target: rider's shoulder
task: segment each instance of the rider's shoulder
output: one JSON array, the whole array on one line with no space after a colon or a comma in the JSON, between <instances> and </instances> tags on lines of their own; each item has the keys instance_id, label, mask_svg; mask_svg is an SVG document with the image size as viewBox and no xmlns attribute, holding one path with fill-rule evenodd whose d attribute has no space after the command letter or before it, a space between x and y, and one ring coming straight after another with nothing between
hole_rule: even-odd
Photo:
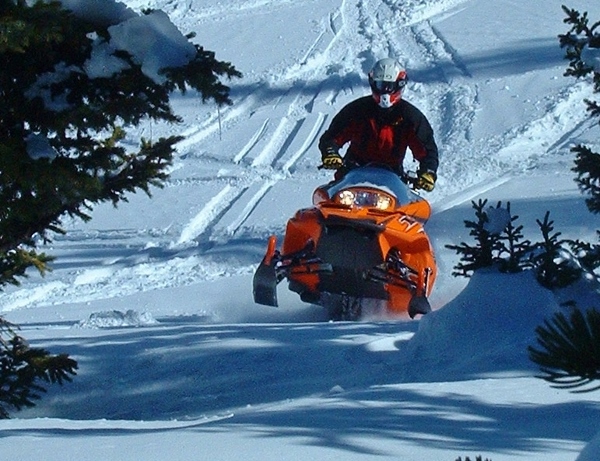
<instances>
[{"instance_id":1,"label":"rider's shoulder","mask_svg":"<svg viewBox=\"0 0 600 461\"><path fill-rule=\"evenodd\" d=\"M365 96L353 100L348 103L343 107L342 112L353 114L357 114L364 115L373 112L375 112L377 108L376 104L371 96Z\"/></svg>"},{"instance_id":2,"label":"rider's shoulder","mask_svg":"<svg viewBox=\"0 0 600 461\"><path fill-rule=\"evenodd\" d=\"M403 98L396 107L399 112L407 119L416 119L424 117L424 115L420 109L408 101Z\"/></svg>"}]
</instances>

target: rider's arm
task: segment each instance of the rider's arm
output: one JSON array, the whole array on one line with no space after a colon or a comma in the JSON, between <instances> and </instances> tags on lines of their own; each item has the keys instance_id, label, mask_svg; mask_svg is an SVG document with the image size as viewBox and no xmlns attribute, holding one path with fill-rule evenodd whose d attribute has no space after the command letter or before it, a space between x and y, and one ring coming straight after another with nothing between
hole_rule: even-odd
<instances>
[{"instance_id":1,"label":"rider's arm","mask_svg":"<svg viewBox=\"0 0 600 461\"><path fill-rule=\"evenodd\" d=\"M410 117L413 128L412 134L408 137L408 145L414 157L420 163L420 170L436 173L439 165L439 159L438 148L434 138L434 132L429 122L423 113L419 111L416 107L412 106L410 111Z\"/></svg>"},{"instance_id":2,"label":"rider's arm","mask_svg":"<svg viewBox=\"0 0 600 461\"><path fill-rule=\"evenodd\" d=\"M356 121L365 115L364 105L371 97L361 98L348 104L339 111L333 118L328 128L321 136L319 142L319 149L323 154L329 147L338 150L347 143L353 140L357 135L357 130Z\"/></svg>"}]
</instances>

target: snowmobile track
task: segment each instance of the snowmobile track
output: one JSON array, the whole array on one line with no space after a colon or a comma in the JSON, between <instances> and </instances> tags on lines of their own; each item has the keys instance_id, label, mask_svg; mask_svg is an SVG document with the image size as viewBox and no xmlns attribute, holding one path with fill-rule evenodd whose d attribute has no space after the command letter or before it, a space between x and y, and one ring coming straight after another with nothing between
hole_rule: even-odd
<instances>
[{"instance_id":1,"label":"snowmobile track","mask_svg":"<svg viewBox=\"0 0 600 461\"><path fill-rule=\"evenodd\" d=\"M269 118L266 118L260 127L242 149L233 159L233 162L237 164L240 163L264 136L267 130L270 120Z\"/></svg>"},{"instance_id":2,"label":"snowmobile track","mask_svg":"<svg viewBox=\"0 0 600 461\"><path fill-rule=\"evenodd\" d=\"M188 224L182 231L176 245L179 246L195 241L201 240L205 237L211 235L213 229L222 217L241 197L247 188L238 186L226 185L221 191L208 202L205 206Z\"/></svg>"}]
</instances>

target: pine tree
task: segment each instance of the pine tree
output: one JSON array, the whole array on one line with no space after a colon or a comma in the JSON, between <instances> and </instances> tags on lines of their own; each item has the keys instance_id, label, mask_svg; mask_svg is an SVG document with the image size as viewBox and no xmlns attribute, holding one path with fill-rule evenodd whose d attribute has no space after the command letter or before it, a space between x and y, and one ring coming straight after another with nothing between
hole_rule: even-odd
<instances>
[{"instance_id":1,"label":"pine tree","mask_svg":"<svg viewBox=\"0 0 600 461\"><path fill-rule=\"evenodd\" d=\"M126 148L123 142L127 130L145 120L173 123L181 121L170 106L170 96L175 91L197 90L203 101L211 100L219 105L230 104L229 89L219 79L241 77L240 73L229 63L216 60L213 53L189 42L192 36L179 35L190 51L188 61L166 66L152 74L137 57L134 51L119 46L114 36L126 20L165 21L166 14L149 10L137 15L123 5L106 0L105 9L123 8L124 16L87 17L85 11L79 13L65 10L60 2L48 1L0 0L0 57L3 67L0 77L0 243L0 286L18 284L29 268L35 268L43 275L53 257L37 250L39 245L50 241L53 235L63 233L62 220L67 217L90 220L89 210L95 205L106 201L115 205L126 200L126 194L141 191L149 195L151 186L162 187L179 135L153 140L141 139L138 148ZM7 416L7 406L18 408L32 404L42 389L39 380L61 384L73 374L77 364L67 356L54 356L45 350L32 348L0 319L2 337L0 341L0 416ZM113 66L93 69L99 55Z\"/></svg>"},{"instance_id":2,"label":"pine tree","mask_svg":"<svg viewBox=\"0 0 600 461\"><path fill-rule=\"evenodd\" d=\"M163 69L159 79L148 76L127 50L115 50L112 58L119 61L120 71L101 76L91 75L88 68L92 54L109 42L112 24L95 23L63 9L60 3L37 2L31 6L24 1L0 0L0 54L4 69L0 76L0 258L0 285L17 282L29 266L44 272L51 257L35 252L36 242L47 242L51 233L62 233L61 219L68 215L88 220L91 206L103 202L117 203L126 199L126 193L141 190L150 195L150 186L162 186L179 135L153 141L142 139L137 152L127 151L120 142L126 135L125 129L147 119L172 123L180 121L169 105L170 94L176 90L197 89L205 100L211 99L220 104L230 103L229 88L219 81L219 76L233 77L241 75L228 63L217 61L213 53L190 43L196 54L186 65Z\"/></svg>"},{"instance_id":3,"label":"pine tree","mask_svg":"<svg viewBox=\"0 0 600 461\"><path fill-rule=\"evenodd\" d=\"M571 29L565 34L559 36L560 46L566 49L566 57L569 61L569 66L565 73L566 76L572 76L578 78L584 78L591 75L594 93L600 92L600 65L594 66L586 59L586 55L592 51L596 53L596 59L600 60L600 20L591 25L587 12L581 13L576 10L563 6L563 10L567 16L564 20L565 23L571 25ZM576 181L583 192L590 196L585 202L592 213L600 213L600 153L594 152L590 147L580 144L571 149L576 155L575 165L572 170L577 173ZM598 101L586 99L587 110L591 116L600 118L600 105Z\"/></svg>"}]
</instances>

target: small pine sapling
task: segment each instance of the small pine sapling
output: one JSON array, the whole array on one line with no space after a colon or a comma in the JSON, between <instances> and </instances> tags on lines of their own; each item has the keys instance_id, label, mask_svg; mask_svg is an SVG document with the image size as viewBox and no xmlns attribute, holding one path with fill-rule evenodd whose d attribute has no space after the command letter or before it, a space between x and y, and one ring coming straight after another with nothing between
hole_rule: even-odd
<instances>
[{"instance_id":1,"label":"small pine sapling","mask_svg":"<svg viewBox=\"0 0 600 461\"><path fill-rule=\"evenodd\" d=\"M575 257L567 248L568 240L559 239L561 232L554 232L554 222L549 219L550 212L546 212L545 216L543 221L536 220L542 234L543 240L535 245L535 249L531 257L531 263L536 273L536 277L539 283L543 286L550 289L565 287L573 283L581 277L582 273L581 267Z\"/></svg>"},{"instance_id":2,"label":"small pine sapling","mask_svg":"<svg viewBox=\"0 0 600 461\"><path fill-rule=\"evenodd\" d=\"M509 219L502 233L498 238L502 246L497 257L499 265L500 272L517 273L530 266L529 256L533 250L533 246L529 240L523 240L522 225L515 226L515 222L519 219L519 215L511 215L510 202L507 202L506 209Z\"/></svg>"},{"instance_id":3,"label":"small pine sapling","mask_svg":"<svg viewBox=\"0 0 600 461\"><path fill-rule=\"evenodd\" d=\"M458 245L446 245L447 248L456 252L461 258L454 269L453 275L458 276L470 277L471 273L478 269L492 266L494 262L494 254L498 249L499 243L498 234L492 229L490 229L490 220L485 210L487 200L480 200L477 203L472 200L472 205L475 211L477 221L464 220L465 226L469 230L469 235L475 238L476 244L470 245L464 242Z\"/></svg>"},{"instance_id":4,"label":"small pine sapling","mask_svg":"<svg viewBox=\"0 0 600 461\"><path fill-rule=\"evenodd\" d=\"M569 241L569 243L571 250L576 257L580 265L584 275L589 280L593 280L600 284L600 276L597 272L600 267L600 245L578 240L573 241ZM596 235L600 235L599 230Z\"/></svg>"}]
</instances>

